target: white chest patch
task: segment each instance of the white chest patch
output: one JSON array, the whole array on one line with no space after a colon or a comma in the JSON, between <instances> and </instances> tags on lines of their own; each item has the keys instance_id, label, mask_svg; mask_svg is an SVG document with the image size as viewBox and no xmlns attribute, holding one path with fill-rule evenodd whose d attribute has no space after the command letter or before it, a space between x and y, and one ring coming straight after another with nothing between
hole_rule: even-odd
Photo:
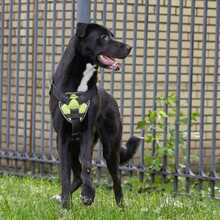
<instances>
[{"instance_id":1,"label":"white chest patch","mask_svg":"<svg viewBox=\"0 0 220 220\"><path fill-rule=\"evenodd\" d=\"M95 65L93 65L89 63L87 63L86 66L86 68L84 72L83 71L83 76L81 80L80 84L77 89L77 92L86 92L88 90L88 86L87 84L90 79L93 75L93 74L95 71Z\"/></svg>"}]
</instances>

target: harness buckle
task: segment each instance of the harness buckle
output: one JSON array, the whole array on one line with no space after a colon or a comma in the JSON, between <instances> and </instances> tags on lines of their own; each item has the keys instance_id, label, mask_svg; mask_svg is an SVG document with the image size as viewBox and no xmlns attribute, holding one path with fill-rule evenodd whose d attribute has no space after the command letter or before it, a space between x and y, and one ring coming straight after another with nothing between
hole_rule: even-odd
<instances>
[{"instance_id":1,"label":"harness buckle","mask_svg":"<svg viewBox=\"0 0 220 220\"><path fill-rule=\"evenodd\" d=\"M81 133L79 132L73 132L72 130L72 139L76 141L80 141L80 137Z\"/></svg>"}]
</instances>

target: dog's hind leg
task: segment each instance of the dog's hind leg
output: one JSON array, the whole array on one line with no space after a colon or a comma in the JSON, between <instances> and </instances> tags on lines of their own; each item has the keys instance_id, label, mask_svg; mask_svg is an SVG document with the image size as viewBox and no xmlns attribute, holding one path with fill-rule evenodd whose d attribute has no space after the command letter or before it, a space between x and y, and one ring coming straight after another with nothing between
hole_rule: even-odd
<instances>
[{"instance_id":1,"label":"dog's hind leg","mask_svg":"<svg viewBox=\"0 0 220 220\"><path fill-rule=\"evenodd\" d=\"M106 119L105 120L101 119L97 122L100 122L97 124L100 140L103 146L103 155L106 161L107 167L112 178L113 182L113 188L115 196L116 204L121 207L123 206L123 195L122 191L120 175L119 171L120 157L121 132L121 129L116 129L121 127L120 124L120 120L115 119L112 117L106 117ZM108 119L110 118L111 120Z\"/></svg>"},{"instance_id":2,"label":"dog's hind leg","mask_svg":"<svg viewBox=\"0 0 220 220\"><path fill-rule=\"evenodd\" d=\"M121 207L123 207L123 195L122 191L120 175L119 171L119 167L120 155L118 151L114 151L108 152L104 151L107 149L111 149L110 143L103 143L103 155L106 161L107 167L112 178L113 184L113 189L115 196L116 204ZM120 147L119 145L118 147Z\"/></svg>"}]
</instances>

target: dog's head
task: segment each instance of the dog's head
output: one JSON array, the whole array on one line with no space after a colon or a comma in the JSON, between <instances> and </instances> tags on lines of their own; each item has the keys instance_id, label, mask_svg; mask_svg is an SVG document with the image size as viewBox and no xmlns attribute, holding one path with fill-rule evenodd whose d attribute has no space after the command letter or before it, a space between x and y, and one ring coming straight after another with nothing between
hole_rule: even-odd
<instances>
[{"instance_id":1,"label":"dog's head","mask_svg":"<svg viewBox=\"0 0 220 220\"><path fill-rule=\"evenodd\" d=\"M127 57L131 50L130 46L121 42L115 40L113 35L110 30L102 26L93 23L89 24L83 23L78 23L76 33L77 39L78 39L76 47L77 51L90 62L98 65L102 67L115 70L119 70L120 66L116 59L123 59Z\"/></svg>"}]
</instances>

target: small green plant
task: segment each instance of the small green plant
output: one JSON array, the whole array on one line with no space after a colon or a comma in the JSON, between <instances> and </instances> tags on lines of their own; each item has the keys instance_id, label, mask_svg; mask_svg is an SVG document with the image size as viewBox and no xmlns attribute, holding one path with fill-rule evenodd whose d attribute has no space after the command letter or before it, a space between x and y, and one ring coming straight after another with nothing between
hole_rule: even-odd
<instances>
[{"instance_id":1,"label":"small green plant","mask_svg":"<svg viewBox=\"0 0 220 220\"><path fill-rule=\"evenodd\" d=\"M138 122L137 129L144 129L145 133L145 141L147 144L145 154L145 163L150 173L160 172L164 167L164 158L168 158L168 162L165 169L169 171L174 170L175 148L177 134L176 133L176 103L176 96L173 94L169 94L168 98L160 97L157 98L157 109L154 111L149 111L146 116L144 120ZM181 163L186 159L185 156L186 145L187 129L188 115L182 111L180 111L179 118L179 129L178 138L180 154L182 155L180 164L180 168L184 168L184 163ZM199 114L198 112L192 112L191 117L191 121L193 125L197 121ZM193 133L195 138L195 131L194 133ZM152 151L152 145L154 149Z\"/></svg>"}]
</instances>

